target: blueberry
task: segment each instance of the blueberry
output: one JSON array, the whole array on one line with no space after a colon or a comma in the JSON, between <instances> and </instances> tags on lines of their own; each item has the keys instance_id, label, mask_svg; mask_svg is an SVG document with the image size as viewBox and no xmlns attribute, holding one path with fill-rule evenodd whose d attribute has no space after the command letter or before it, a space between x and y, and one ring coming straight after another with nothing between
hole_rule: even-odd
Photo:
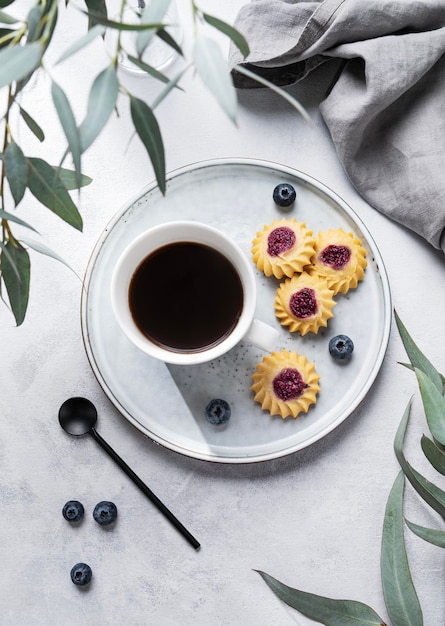
<instances>
[{"instance_id":1,"label":"blueberry","mask_svg":"<svg viewBox=\"0 0 445 626\"><path fill-rule=\"evenodd\" d=\"M228 422L230 418L231 414L231 409L229 405L225 400L219 399L212 399L207 405L205 410L205 414L207 419L211 424L216 425L222 425Z\"/></svg>"},{"instance_id":2,"label":"blueberry","mask_svg":"<svg viewBox=\"0 0 445 626\"><path fill-rule=\"evenodd\" d=\"M89 584L91 580L92 576L92 571L90 566L86 564L81 562L73 566L70 573L72 582L76 585L83 586Z\"/></svg>"},{"instance_id":3,"label":"blueberry","mask_svg":"<svg viewBox=\"0 0 445 626\"><path fill-rule=\"evenodd\" d=\"M348 336L344 335L337 335L330 340L329 345L329 351L332 357L336 359L343 360L350 358L354 349L354 345L352 340Z\"/></svg>"},{"instance_id":4,"label":"blueberry","mask_svg":"<svg viewBox=\"0 0 445 626\"><path fill-rule=\"evenodd\" d=\"M117 516L117 509L116 505L112 502L106 501L100 501L95 507L93 513L93 517L96 522L101 525L108 525L112 523L116 520Z\"/></svg>"},{"instance_id":5,"label":"blueberry","mask_svg":"<svg viewBox=\"0 0 445 626\"><path fill-rule=\"evenodd\" d=\"M291 184L287 183L283 183L278 185L274 188L273 195L273 199L276 204L281 207L288 207L292 205L295 201L296 197L296 192L294 188Z\"/></svg>"},{"instance_id":6,"label":"blueberry","mask_svg":"<svg viewBox=\"0 0 445 626\"><path fill-rule=\"evenodd\" d=\"M69 522L78 522L83 517L84 513L84 508L81 502L75 500L71 500L66 502L62 510L63 517Z\"/></svg>"}]
</instances>

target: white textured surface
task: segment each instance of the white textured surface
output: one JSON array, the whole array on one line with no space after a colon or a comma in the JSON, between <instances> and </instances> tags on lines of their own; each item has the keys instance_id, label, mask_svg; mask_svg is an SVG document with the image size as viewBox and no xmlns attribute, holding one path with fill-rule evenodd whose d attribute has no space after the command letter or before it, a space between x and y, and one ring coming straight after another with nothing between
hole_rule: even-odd
<instances>
[{"instance_id":1,"label":"white textured surface","mask_svg":"<svg viewBox=\"0 0 445 626\"><path fill-rule=\"evenodd\" d=\"M372 391L354 414L330 435L309 448L279 460L248 466L212 464L178 455L147 440L119 415L104 395L90 370L81 338L79 312L81 284L63 265L33 254L31 300L25 325L15 329L11 315L1 308L0 449L0 541L2 557L0 572L0 621L1 625L127 625L262 626L310 623L279 601L254 570L264 570L288 584L318 594L365 601L386 618L379 573L380 539L386 498L398 470L392 447L395 432L410 395L416 394L406 451L414 466L441 484L422 458L418 437L426 429L413 375L397 363L406 359L397 331L393 330L386 359ZM321 180L345 199L367 224L386 262L395 307L418 343L440 370L445 370L443 351L445 292L445 259L421 240L376 212L358 197L339 166L334 149L318 113L318 104L328 86L329 76L321 70L293 91L310 111L316 124L312 129L283 101L269 92L240 94L238 129L228 121L198 79L188 76L185 92L173 92L158 109L170 170L205 158L248 157L284 163ZM36 225L46 244L62 255L81 276L95 242L112 215L154 177L141 145L131 138L128 108L123 100L119 118L115 117L83 160L83 170L95 179L81 194L84 234L76 233L28 197L20 216ZM60 403L74 394L89 397L99 409L98 431L201 541L202 549L195 553L90 438L72 439L59 428L57 414ZM427 626L445 623L441 550L408 535L408 548ZM28 108L44 128L48 140L41 147L20 127L17 136L26 153L57 163L65 146L49 100L49 82L42 77L27 90ZM54 76L72 96L79 120L83 115L90 81L107 59L99 41L83 53L83 64L73 60L54 70ZM61 5L61 30L54 45L54 59L65 48L72 32L84 29L84 20L72 6L66 13ZM121 517L114 529L105 531L92 520L93 505L106 498L116 502ZM64 502L75 497L83 502L87 516L78 528L71 528L60 515ZM440 528L440 521L407 490L407 517ZM73 586L68 573L76 561L87 561L95 575L88 591ZM232 22L241 2L205 0L202 8ZM148 80L132 79L129 83L135 94L155 95L157 86Z\"/></svg>"}]
</instances>

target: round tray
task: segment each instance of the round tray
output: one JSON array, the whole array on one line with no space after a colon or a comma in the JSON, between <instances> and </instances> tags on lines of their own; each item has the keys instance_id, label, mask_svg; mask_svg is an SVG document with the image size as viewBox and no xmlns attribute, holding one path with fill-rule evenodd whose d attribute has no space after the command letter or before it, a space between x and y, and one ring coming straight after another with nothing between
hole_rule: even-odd
<instances>
[{"instance_id":1,"label":"round tray","mask_svg":"<svg viewBox=\"0 0 445 626\"><path fill-rule=\"evenodd\" d=\"M162 196L156 184L149 185L117 213L100 236L87 267L81 305L82 332L87 355L97 380L110 400L126 419L154 441L172 450L194 458L224 463L244 463L270 460L295 452L322 438L352 413L368 392L380 369L388 344L392 311L389 284L381 256L370 234L361 220L341 198L315 179L288 167L263 161L243 159L229 159L202 162L182 168L168 175L166 195ZM272 416L253 401L251 374L265 353L242 342L221 358L205 364L190 366L167 365L144 354L131 344L118 327L111 309L110 282L115 263L127 244L142 231L156 224L181 219L204 221L230 234L250 258L251 241L257 232L274 219L294 216L315 233L330 228L342 228L355 234L367 251L368 266L363 280L357 288L335 298L334 316L318 334L310 333L303 337L280 326L274 311L275 291L280 281L257 272L258 292L257 317L281 330L282 347L303 354L317 367L321 389L317 403L297 419ZM347 364L331 359L328 350L329 339L338 334L347 334L353 339L355 347L352 359ZM205 416L205 407L212 398L223 398L231 404L232 417L224 427L210 425ZM291 210L283 211L272 201L272 190L280 182L289 182L296 188L297 200Z\"/></svg>"}]
</instances>

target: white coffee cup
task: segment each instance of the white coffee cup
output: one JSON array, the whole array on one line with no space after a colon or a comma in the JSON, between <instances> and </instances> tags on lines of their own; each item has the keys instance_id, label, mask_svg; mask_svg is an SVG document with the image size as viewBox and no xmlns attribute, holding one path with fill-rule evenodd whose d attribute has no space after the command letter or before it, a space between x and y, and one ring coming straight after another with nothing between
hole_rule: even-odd
<instances>
[{"instance_id":1,"label":"white coffee cup","mask_svg":"<svg viewBox=\"0 0 445 626\"><path fill-rule=\"evenodd\" d=\"M228 235L217 229L206 224L192 221L174 221L155 226L142 233L129 244L118 260L112 276L111 285L111 298L113 311L121 329L131 342L145 353L166 363L190 365L209 361L223 355L242 340L269 352L275 348L279 335L277 329L255 318L257 294L254 270L252 262ZM179 350L153 340L147 333L142 331L136 322L130 306L130 289L134 275L143 262L154 254L164 250L175 244L197 244L208 247L221 254L230 262L238 275L242 288L242 306L231 330L222 339L200 348L188 350ZM205 284L202 291L205 298ZM170 287L167 283L165 287L168 291Z\"/></svg>"}]
</instances>

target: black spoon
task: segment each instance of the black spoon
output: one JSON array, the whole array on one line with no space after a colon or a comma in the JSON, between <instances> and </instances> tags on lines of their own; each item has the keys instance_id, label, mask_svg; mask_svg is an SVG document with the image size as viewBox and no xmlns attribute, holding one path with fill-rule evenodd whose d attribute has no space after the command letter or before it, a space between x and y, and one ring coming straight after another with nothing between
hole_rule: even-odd
<instances>
[{"instance_id":1,"label":"black spoon","mask_svg":"<svg viewBox=\"0 0 445 626\"><path fill-rule=\"evenodd\" d=\"M85 398L79 397L72 397L65 401L61 406L59 410L59 422L62 428L68 433L75 436L81 436L85 434L90 434L95 440L111 457L142 491L176 528L195 549L199 548L200 544L171 512L143 482L113 449L109 445L99 434L95 429L95 425L97 420L97 411L92 402Z\"/></svg>"}]
</instances>

